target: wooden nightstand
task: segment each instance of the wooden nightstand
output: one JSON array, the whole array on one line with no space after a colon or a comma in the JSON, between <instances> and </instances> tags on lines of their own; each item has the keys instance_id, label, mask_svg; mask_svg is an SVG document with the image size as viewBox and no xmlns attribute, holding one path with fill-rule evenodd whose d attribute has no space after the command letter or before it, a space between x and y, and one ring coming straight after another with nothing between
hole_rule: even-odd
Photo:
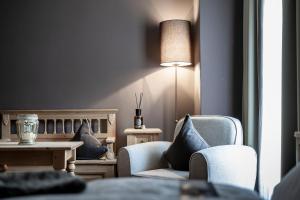
<instances>
[{"instance_id":1,"label":"wooden nightstand","mask_svg":"<svg viewBox=\"0 0 300 200\"><path fill-rule=\"evenodd\" d=\"M124 134L128 135L127 136L127 145L131 145L141 143L149 142L154 141L158 141L161 133L162 133L162 130L157 128L151 128L139 129L129 128L124 130Z\"/></svg>"}]
</instances>

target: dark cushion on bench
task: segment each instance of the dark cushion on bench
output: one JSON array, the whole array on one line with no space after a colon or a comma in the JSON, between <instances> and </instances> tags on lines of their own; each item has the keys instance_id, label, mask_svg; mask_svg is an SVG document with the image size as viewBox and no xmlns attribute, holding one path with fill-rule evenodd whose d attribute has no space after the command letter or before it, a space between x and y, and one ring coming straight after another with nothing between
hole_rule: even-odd
<instances>
[{"instance_id":1,"label":"dark cushion on bench","mask_svg":"<svg viewBox=\"0 0 300 200\"><path fill-rule=\"evenodd\" d=\"M97 159L101 158L107 151L107 147L102 145L99 140L89 133L89 129L88 124L84 122L80 127L76 133L72 140L75 141L83 141L84 144L78 148L77 148L76 152L76 156L78 160L82 160Z\"/></svg>"}]
</instances>

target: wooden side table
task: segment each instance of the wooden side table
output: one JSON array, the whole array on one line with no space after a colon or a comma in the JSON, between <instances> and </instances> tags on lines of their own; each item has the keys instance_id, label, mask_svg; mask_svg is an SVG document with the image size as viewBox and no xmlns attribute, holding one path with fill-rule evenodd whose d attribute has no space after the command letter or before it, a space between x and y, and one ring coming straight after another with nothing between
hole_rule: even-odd
<instances>
[{"instance_id":1,"label":"wooden side table","mask_svg":"<svg viewBox=\"0 0 300 200\"><path fill-rule=\"evenodd\" d=\"M154 141L158 141L162 132L162 130L158 128L151 128L139 129L129 128L124 130L124 134L128 135L127 136L127 145L131 145L141 143L149 142Z\"/></svg>"},{"instance_id":2,"label":"wooden side table","mask_svg":"<svg viewBox=\"0 0 300 200\"><path fill-rule=\"evenodd\" d=\"M76 153L76 149L84 143L82 142L38 142L33 145L20 145L16 142L4 142L0 144L0 165L5 166L21 166L31 166L48 165L52 165L55 170L65 171L66 169L69 173L74 174L75 168Z\"/></svg>"}]
</instances>

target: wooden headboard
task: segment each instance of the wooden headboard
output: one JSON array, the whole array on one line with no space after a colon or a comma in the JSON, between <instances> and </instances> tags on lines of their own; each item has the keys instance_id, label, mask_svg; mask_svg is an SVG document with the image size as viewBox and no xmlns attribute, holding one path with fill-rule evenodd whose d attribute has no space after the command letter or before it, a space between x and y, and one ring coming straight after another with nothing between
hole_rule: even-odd
<instances>
[{"instance_id":1,"label":"wooden headboard","mask_svg":"<svg viewBox=\"0 0 300 200\"><path fill-rule=\"evenodd\" d=\"M8 140L13 141L17 141L16 126L16 120L18 114L37 114L39 119L39 133L37 139L39 141L64 141L69 140L73 138L74 134L78 129L83 121L89 121L91 129L90 132L98 139L103 143L108 143L110 144L115 143L116 133L116 117L117 109L77 109L75 110L6 110L0 111L2 118L2 135L1 140L7 141Z\"/></svg>"}]
</instances>

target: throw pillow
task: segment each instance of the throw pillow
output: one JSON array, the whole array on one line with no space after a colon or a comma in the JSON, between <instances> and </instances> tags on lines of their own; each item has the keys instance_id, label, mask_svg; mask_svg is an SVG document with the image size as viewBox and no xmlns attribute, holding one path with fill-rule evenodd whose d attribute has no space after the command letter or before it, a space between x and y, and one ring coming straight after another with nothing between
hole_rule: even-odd
<instances>
[{"instance_id":1,"label":"throw pillow","mask_svg":"<svg viewBox=\"0 0 300 200\"><path fill-rule=\"evenodd\" d=\"M178 170L188 171L189 169L189 160L191 156L193 153L198 151L209 147L209 146L194 127L190 116L186 115L181 129L179 133L172 144L166 152L165 155L167 160L170 164L173 169Z\"/></svg>"},{"instance_id":2,"label":"throw pillow","mask_svg":"<svg viewBox=\"0 0 300 200\"><path fill-rule=\"evenodd\" d=\"M89 128L87 124L88 123L82 123L82 124L76 133L72 140L75 141L83 141L84 144L78 148L77 147L76 154L76 158L79 160L98 159L102 156L107 152L107 147L101 145L100 141L92 135L89 132Z\"/></svg>"},{"instance_id":3,"label":"throw pillow","mask_svg":"<svg viewBox=\"0 0 300 200\"><path fill-rule=\"evenodd\" d=\"M271 200L298 200L300 196L300 165L298 164L293 168L282 178L280 182L274 189L274 191Z\"/></svg>"}]
</instances>

